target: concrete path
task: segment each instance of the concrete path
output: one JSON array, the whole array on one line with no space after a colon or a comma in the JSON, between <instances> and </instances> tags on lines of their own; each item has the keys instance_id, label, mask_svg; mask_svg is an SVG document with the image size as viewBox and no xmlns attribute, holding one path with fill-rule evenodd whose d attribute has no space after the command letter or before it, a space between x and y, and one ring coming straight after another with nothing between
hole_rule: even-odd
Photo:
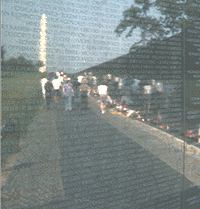
<instances>
[{"instance_id":1,"label":"concrete path","mask_svg":"<svg viewBox=\"0 0 200 209\"><path fill-rule=\"evenodd\" d=\"M20 138L20 147L21 151L15 154L8 156L2 168L2 208L22 208L26 206L28 208L36 203L42 205L49 201L62 199L64 196L60 173L61 169L59 165L59 161L61 157L58 142L58 135L56 121L56 110L52 110L48 111L41 108L33 119L33 123L29 125L26 138Z\"/></svg>"}]
</instances>

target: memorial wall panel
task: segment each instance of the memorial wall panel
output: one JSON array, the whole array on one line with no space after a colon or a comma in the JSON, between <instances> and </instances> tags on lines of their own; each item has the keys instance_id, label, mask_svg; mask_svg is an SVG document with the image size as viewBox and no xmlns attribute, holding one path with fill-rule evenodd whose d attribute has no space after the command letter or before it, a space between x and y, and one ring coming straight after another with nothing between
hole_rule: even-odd
<instances>
[{"instance_id":1,"label":"memorial wall panel","mask_svg":"<svg viewBox=\"0 0 200 209\"><path fill-rule=\"evenodd\" d=\"M51 1L29 0L2 0L1 71L2 112L1 135L1 204L3 209L54 208L134 208L198 209L200 202L200 70L200 19L198 14L200 5L196 0L190 0L185 3L176 0L167 2L163 0L153 1L125 1L119 0L103 1L57 0ZM132 27L131 31L126 37L125 33ZM107 92L101 95L102 88ZM117 28L121 29L116 37Z\"/></svg>"}]
</instances>

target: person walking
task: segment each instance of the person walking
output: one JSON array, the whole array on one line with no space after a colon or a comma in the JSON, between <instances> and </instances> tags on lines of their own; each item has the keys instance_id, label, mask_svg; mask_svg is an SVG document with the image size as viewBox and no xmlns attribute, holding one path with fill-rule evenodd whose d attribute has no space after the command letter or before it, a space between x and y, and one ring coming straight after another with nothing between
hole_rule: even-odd
<instances>
[{"instance_id":1,"label":"person walking","mask_svg":"<svg viewBox=\"0 0 200 209\"><path fill-rule=\"evenodd\" d=\"M54 80L52 82L54 90L54 100L55 104L58 104L58 100L60 95L60 90L61 82L58 77L57 75Z\"/></svg>"},{"instance_id":2,"label":"person walking","mask_svg":"<svg viewBox=\"0 0 200 209\"><path fill-rule=\"evenodd\" d=\"M50 78L49 78L44 87L45 89L46 107L48 111L50 108L50 107L52 100L53 89L53 85Z\"/></svg>"},{"instance_id":3,"label":"person walking","mask_svg":"<svg viewBox=\"0 0 200 209\"><path fill-rule=\"evenodd\" d=\"M66 111L68 110L72 110L72 96L74 91L71 85L69 80L66 80L66 84L63 85L63 93L65 105L65 109Z\"/></svg>"},{"instance_id":4,"label":"person walking","mask_svg":"<svg viewBox=\"0 0 200 209\"><path fill-rule=\"evenodd\" d=\"M92 96L96 96L97 94L97 79L94 75L92 78L93 79L93 83L91 91L92 91Z\"/></svg>"},{"instance_id":5,"label":"person walking","mask_svg":"<svg viewBox=\"0 0 200 209\"><path fill-rule=\"evenodd\" d=\"M45 88L44 87L48 80L43 74L41 81L40 81L42 89L43 98L45 99Z\"/></svg>"},{"instance_id":6,"label":"person walking","mask_svg":"<svg viewBox=\"0 0 200 209\"><path fill-rule=\"evenodd\" d=\"M74 78L73 84L74 96L74 101L73 99L74 103L74 106L77 107L79 103L79 89L80 83L79 83L77 78Z\"/></svg>"},{"instance_id":7,"label":"person walking","mask_svg":"<svg viewBox=\"0 0 200 209\"><path fill-rule=\"evenodd\" d=\"M146 81L146 85L144 85L144 93L143 91L144 99L144 112L146 116L149 115L150 111L152 94L152 88L151 83L148 79L148 81Z\"/></svg>"},{"instance_id":8,"label":"person walking","mask_svg":"<svg viewBox=\"0 0 200 209\"><path fill-rule=\"evenodd\" d=\"M157 81L155 85L156 87L157 102L158 104L158 111L156 112L158 112L157 116L158 114L158 119L161 120L162 120L162 118L161 113L164 107L164 99L165 101L164 94L164 90L163 83L159 81L158 82Z\"/></svg>"},{"instance_id":9,"label":"person walking","mask_svg":"<svg viewBox=\"0 0 200 209\"><path fill-rule=\"evenodd\" d=\"M90 92L90 88L87 84L88 80L87 82L87 79L83 78L81 85L79 87L80 94L81 104L82 109L87 108L88 108L88 97L87 99L88 95L88 92Z\"/></svg>"},{"instance_id":10,"label":"person walking","mask_svg":"<svg viewBox=\"0 0 200 209\"><path fill-rule=\"evenodd\" d=\"M105 112L106 105L107 95L107 91L108 89L106 84L105 83L104 81L102 84L98 86L98 90L97 90L100 97L100 103L101 101L100 108L103 115Z\"/></svg>"}]
</instances>

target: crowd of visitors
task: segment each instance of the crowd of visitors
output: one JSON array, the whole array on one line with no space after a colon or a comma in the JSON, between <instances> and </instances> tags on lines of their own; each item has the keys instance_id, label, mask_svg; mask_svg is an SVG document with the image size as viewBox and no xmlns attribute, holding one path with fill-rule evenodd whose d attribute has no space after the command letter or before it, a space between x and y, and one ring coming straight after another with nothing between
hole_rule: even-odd
<instances>
[{"instance_id":1,"label":"crowd of visitors","mask_svg":"<svg viewBox=\"0 0 200 209\"><path fill-rule=\"evenodd\" d=\"M71 110L76 107L87 108L88 106L87 98L89 93L91 92L91 89L94 93L94 84L93 79L95 82L95 79L91 76L86 74L85 76L80 76L77 78L73 76L70 77L66 75L62 72L57 72L54 74L50 73L47 79L44 75L42 79L41 80L41 84L43 97L45 101L47 110L48 109L50 109L52 103L57 106L63 102L64 102L65 106L65 110Z\"/></svg>"},{"instance_id":2,"label":"crowd of visitors","mask_svg":"<svg viewBox=\"0 0 200 209\"><path fill-rule=\"evenodd\" d=\"M66 111L70 111L75 108L79 108L83 109L88 108L88 97L94 97L98 98L99 105L101 113L105 114L110 107L115 109L117 111L126 113L126 117L135 116L143 121L150 121L159 124L160 128L170 129L168 122L163 122L166 118L166 111L170 118L170 105L172 102L173 95L175 91L169 81L141 80L135 78L130 76L127 76L123 78L117 77L113 77L109 74L101 76L100 75L94 76L91 72L80 75L78 77L65 75L63 72L57 72L54 74L50 74L48 79L43 77L41 80L42 91L46 104L47 109L51 109L51 103L54 103L54 106L58 106L59 104L63 104Z\"/></svg>"},{"instance_id":3,"label":"crowd of visitors","mask_svg":"<svg viewBox=\"0 0 200 209\"><path fill-rule=\"evenodd\" d=\"M129 107L131 106L140 111L140 116L148 118L152 116L152 114L157 115L157 117L161 119L161 113L163 108L169 108L172 96L174 92L172 85L170 85L169 81L161 82L157 82L154 80L140 80L127 76L124 79L117 77L112 78L111 74L95 77L91 72L87 73L85 72L84 74L77 77L64 75L64 72L56 72L55 74L51 74L48 79L44 77L41 79L41 83L43 96L46 102L46 108L49 109L54 97L54 104L57 105L62 101L64 101L66 110L71 110L77 107L84 108L88 108L88 96L94 96L99 98L100 104L100 109L102 114L105 114L107 107L116 104L120 107L118 110L123 112L123 107Z\"/></svg>"}]
</instances>

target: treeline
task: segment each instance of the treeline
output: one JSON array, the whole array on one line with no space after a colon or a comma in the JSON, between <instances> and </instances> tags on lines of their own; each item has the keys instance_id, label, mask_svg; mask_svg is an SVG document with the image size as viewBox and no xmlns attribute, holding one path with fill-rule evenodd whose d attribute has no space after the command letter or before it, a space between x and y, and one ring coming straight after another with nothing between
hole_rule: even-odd
<instances>
[{"instance_id":1,"label":"treeline","mask_svg":"<svg viewBox=\"0 0 200 209\"><path fill-rule=\"evenodd\" d=\"M6 50L5 50L4 46L1 46L1 71L8 72L38 72L40 67L44 66L43 62L39 60L35 62L31 61L33 60L28 60L22 56L20 56L17 58L13 58L13 57L6 60L5 59Z\"/></svg>"},{"instance_id":2,"label":"treeline","mask_svg":"<svg viewBox=\"0 0 200 209\"><path fill-rule=\"evenodd\" d=\"M13 71L17 72L21 71L26 72L37 72L39 71L39 67L42 67L43 65L44 64L40 61L37 61L35 64L32 60L28 60L23 57L24 56L20 56L17 58L11 58L5 61L6 60L2 60L1 63L1 70L4 71Z\"/></svg>"}]
</instances>

